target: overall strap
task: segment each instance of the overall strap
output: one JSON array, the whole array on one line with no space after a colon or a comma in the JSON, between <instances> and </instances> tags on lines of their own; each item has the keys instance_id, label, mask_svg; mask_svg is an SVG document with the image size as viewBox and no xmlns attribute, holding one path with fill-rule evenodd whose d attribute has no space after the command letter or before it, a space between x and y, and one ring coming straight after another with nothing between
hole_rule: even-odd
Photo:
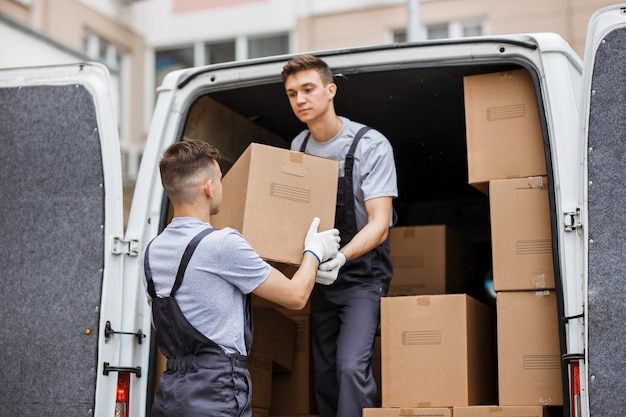
<instances>
[{"instance_id":1,"label":"overall strap","mask_svg":"<svg viewBox=\"0 0 626 417\"><path fill-rule=\"evenodd\" d=\"M305 152L306 146L310 137L310 131L308 131L307 134L304 139L301 145L300 152Z\"/></svg>"},{"instance_id":2,"label":"overall strap","mask_svg":"<svg viewBox=\"0 0 626 417\"><path fill-rule=\"evenodd\" d=\"M359 141L366 132L372 128L364 125L357 133L354 138L348 154L352 159L354 154L357 145ZM305 137L301 145L300 152L305 152L306 146L310 137L310 130Z\"/></svg>"},{"instance_id":3,"label":"overall strap","mask_svg":"<svg viewBox=\"0 0 626 417\"><path fill-rule=\"evenodd\" d=\"M344 168L344 176L352 178L352 172L354 161L354 154L357 146L360 140L367 131L371 129L371 128L367 126L363 126L357 133L354 138L350 148L346 156Z\"/></svg>"},{"instance_id":4,"label":"overall strap","mask_svg":"<svg viewBox=\"0 0 626 417\"><path fill-rule=\"evenodd\" d=\"M173 297L181 285L182 283L183 277L191 257L201 240L209 234L217 229L212 228L207 228L198 233L188 244L181 259L174 284L169 297ZM146 248L144 259L144 269L147 281L147 289L148 293L152 298L156 298L156 293L149 264L149 250L152 240Z\"/></svg>"}]
</instances>

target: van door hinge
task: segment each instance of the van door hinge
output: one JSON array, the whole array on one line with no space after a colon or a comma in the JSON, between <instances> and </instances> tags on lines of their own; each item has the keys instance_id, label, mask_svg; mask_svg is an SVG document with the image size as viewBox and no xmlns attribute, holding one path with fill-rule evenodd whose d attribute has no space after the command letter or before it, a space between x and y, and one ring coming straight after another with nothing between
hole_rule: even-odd
<instances>
[{"instance_id":1,"label":"van door hinge","mask_svg":"<svg viewBox=\"0 0 626 417\"><path fill-rule=\"evenodd\" d=\"M574 231L582 226L581 222L580 213L580 208L576 208L576 211L564 212L564 231Z\"/></svg>"},{"instance_id":2,"label":"van door hinge","mask_svg":"<svg viewBox=\"0 0 626 417\"><path fill-rule=\"evenodd\" d=\"M124 240L118 237L112 237L112 253L118 255L125 254L131 256L139 256L139 243L138 239Z\"/></svg>"}]
</instances>

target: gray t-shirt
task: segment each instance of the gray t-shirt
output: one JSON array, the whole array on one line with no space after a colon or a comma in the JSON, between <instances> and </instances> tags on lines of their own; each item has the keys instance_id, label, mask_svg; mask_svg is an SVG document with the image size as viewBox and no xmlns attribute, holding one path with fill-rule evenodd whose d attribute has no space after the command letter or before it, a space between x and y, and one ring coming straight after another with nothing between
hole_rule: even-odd
<instances>
[{"instance_id":1,"label":"gray t-shirt","mask_svg":"<svg viewBox=\"0 0 626 417\"><path fill-rule=\"evenodd\" d=\"M359 230L367 224L367 215L364 202L370 199L380 197L398 197L396 171L393 150L387 138L375 129L369 129L361 139L355 152L353 175L354 195L357 226ZM307 142L306 153L340 161L339 170L339 177L344 175L345 158L356 134L364 125L350 120L344 117L340 117L343 123L342 128L335 137L325 142L318 142L311 136ZM305 130L294 138L291 144L291 150L299 151L303 141L309 131ZM392 224L392 218L390 218L390 227Z\"/></svg>"},{"instance_id":2,"label":"gray t-shirt","mask_svg":"<svg viewBox=\"0 0 626 417\"><path fill-rule=\"evenodd\" d=\"M230 227L212 232L202 240L190 260L181 286L177 292L175 298L183 314L191 324L207 337L222 347L225 352L246 354L244 335L244 297L258 287L269 276L270 267L238 232ZM195 235L210 225L192 217L176 217L154 240L150 247L149 263L158 297L165 297L169 295L185 248ZM146 293L149 304L152 298Z\"/></svg>"}]
</instances>

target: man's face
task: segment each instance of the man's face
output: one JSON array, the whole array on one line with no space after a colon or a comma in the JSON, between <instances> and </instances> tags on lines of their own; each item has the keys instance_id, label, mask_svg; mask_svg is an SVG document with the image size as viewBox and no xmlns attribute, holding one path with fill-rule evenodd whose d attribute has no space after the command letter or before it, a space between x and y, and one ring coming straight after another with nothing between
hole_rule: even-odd
<instances>
[{"instance_id":1,"label":"man's face","mask_svg":"<svg viewBox=\"0 0 626 417\"><path fill-rule=\"evenodd\" d=\"M294 113L299 120L305 123L313 121L325 113L329 108L336 91L336 85L333 83L324 86L317 70L312 69L298 72L288 77L285 82L285 88L291 106Z\"/></svg>"}]
</instances>

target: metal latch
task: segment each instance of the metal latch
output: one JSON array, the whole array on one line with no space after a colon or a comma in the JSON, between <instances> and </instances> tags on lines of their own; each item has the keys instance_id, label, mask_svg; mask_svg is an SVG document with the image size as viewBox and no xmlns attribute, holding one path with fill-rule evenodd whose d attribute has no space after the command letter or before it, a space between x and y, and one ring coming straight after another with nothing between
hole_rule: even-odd
<instances>
[{"instance_id":1,"label":"metal latch","mask_svg":"<svg viewBox=\"0 0 626 417\"><path fill-rule=\"evenodd\" d=\"M131 335L136 337L138 345L142 343L142 339L146 337L140 328L137 332L131 332L115 331L112 327L110 321L107 321L105 325L104 334L106 342L115 334L124 335Z\"/></svg>"},{"instance_id":2,"label":"metal latch","mask_svg":"<svg viewBox=\"0 0 626 417\"><path fill-rule=\"evenodd\" d=\"M110 372L126 372L133 373L139 378L141 377L142 373L141 367L129 367L115 366L111 366L109 362L104 362L103 367L103 375L108 376Z\"/></svg>"},{"instance_id":3,"label":"metal latch","mask_svg":"<svg viewBox=\"0 0 626 417\"><path fill-rule=\"evenodd\" d=\"M580 213L580 208L576 208L576 210L572 212L564 212L564 231L574 231L582 226L581 222Z\"/></svg>"},{"instance_id":4,"label":"metal latch","mask_svg":"<svg viewBox=\"0 0 626 417\"><path fill-rule=\"evenodd\" d=\"M118 255L125 254L131 256L139 256L139 243L138 239L124 240L118 237L112 237L112 253Z\"/></svg>"}]
</instances>

